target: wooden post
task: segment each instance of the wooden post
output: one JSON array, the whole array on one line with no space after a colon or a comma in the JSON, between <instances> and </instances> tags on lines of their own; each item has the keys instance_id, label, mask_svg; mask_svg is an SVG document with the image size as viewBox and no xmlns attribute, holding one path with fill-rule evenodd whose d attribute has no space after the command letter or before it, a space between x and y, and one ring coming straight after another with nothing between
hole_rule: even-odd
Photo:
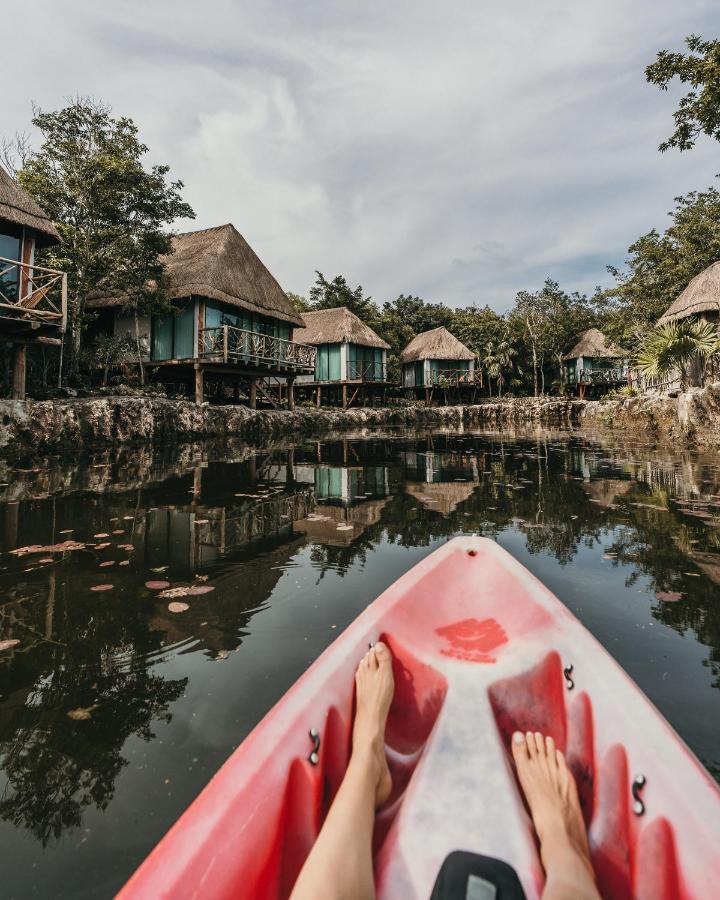
<instances>
[{"instance_id":1,"label":"wooden post","mask_svg":"<svg viewBox=\"0 0 720 900\"><path fill-rule=\"evenodd\" d=\"M238 405L240 399L239 392L239 383L236 379L233 386L233 402Z\"/></svg>"},{"instance_id":2,"label":"wooden post","mask_svg":"<svg viewBox=\"0 0 720 900\"><path fill-rule=\"evenodd\" d=\"M347 399L348 401L347 392L347 384L345 381L342 386L342 405L343 409L347 409Z\"/></svg>"},{"instance_id":3,"label":"wooden post","mask_svg":"<svg viewBox=\"0 0 720 900\"><path fill-rule=\"evenodd\" d=\"M430 406L430 390L426 386L425 391L425 400L426 406Z\"/></svg>"},{"instance_id":4,"label":"wooden post","mask_svg":"<svg viewBox=\"0 0 720 900\"><path fill-rule=\"evenodd\" d=\"M294 377L289 377L286 379L287 387L287 404L288 410L293 411L295 408L294 385Z\"/></svg>"},{"instance_id":5,"label":"wooden post","mask_svg":"<svg viewBox=\"0 0 720 900\"><path fill-rule=\"evenodd\" d=\"M319 384L316 388L316 407L320 409L321 403L321 387Z\"/></svg>"},{"instance_id":6,"label":"wooden post","mask_svg":"<svg viewBox=\"0 0 720 900\"><path fill-rule=\"evenodd\" d=\"M249 378L249 406L252 410L257 408L257 378Z\"/></svg>"},{"instance_id":7,"label":"wooden post","mask_svg":"<svg viewBox=\"0 0 720 900\"><path fill-rule=\"evenodd\" d=\"M23 343L15 346L14 358L13 379L12 399L17 400L25 400L26 394L26 347Z\"/></svg>"},{"instance_id":8,"label":"wooden post","mask_svg":"<svg viewBox=\"0 0 720 900\"><path fill-rule=\"evenodd\" d=\"M228 326L224 324L223 329L223 360L226 364L228 361Z\"/></svg>"},{"instance_id":9,"label":"wooden post","mask_svg":"<svg viewBox=\"0 0 720 900\"><path fill-rule=\"evenodd\" d=\"M200 365L196 364L195 367L195 401L197 405L202 405L204 398L204 372Z\"/></svg>"}]
</instances>

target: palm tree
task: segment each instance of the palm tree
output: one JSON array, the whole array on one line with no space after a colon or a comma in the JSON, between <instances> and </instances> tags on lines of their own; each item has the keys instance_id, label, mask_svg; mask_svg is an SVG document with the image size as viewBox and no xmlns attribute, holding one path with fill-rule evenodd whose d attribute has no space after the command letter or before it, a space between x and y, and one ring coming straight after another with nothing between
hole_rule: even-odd
<instances>
[{"instance_id":1,"label":"palm tree","mask_svg":"<svg viewBox=\"0 0 720 900\"><path fill-rule=\"evenodd\" d=\"M497 376L498 392L498 396L502 396L502 391L505 381L503 370L511 372L514 366L513 359L517 354L516 350L506 339L500 342L496 351L496 357L500 370Z\"/></svg>"},{"instance_id":2,"label":"palm tree","mask_svg":"<svg viewBox=\"0 0 720 900\"><path fill-rule=\"evenodd\" d=\"M720 335L715 326L709 323L690 319L667 323L657 326L646 338L643 346L637 355L635 365L639 373L646 378L664 378L678 371L683 390L687 387L687 365L696 359L702 363L703 372L709 358L720 350Z\"/></svg>"}]
</instances>

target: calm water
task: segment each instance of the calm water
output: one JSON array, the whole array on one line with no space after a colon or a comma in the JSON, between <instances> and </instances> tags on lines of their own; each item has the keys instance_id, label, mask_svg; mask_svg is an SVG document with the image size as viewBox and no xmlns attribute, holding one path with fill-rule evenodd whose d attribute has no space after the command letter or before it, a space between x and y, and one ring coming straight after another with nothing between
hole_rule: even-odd
<instances>
[{"instance_id":1,"label":"calm water","mask_svg":"<svg viewBox=\"0 0 720 900\"><path fill-rule=\"evenodd\" d=\"M605 645L656 704L716 778L720 778L720 456L659 452L639 445L607 446L560 435L522 437L437 433L418 436L389 435L250 450L188 446L159 452L142 449L98 455L73 466L50 462L42 468L0 468L0 648L0 859L3 897L108 897L115 891L253 726L327 644L385 587L447 538L468 531L493 537L541 578ZM195 589L190 595L163 598L147 581ZM184 612L170 612L170 602L189 604ZM47 549L12 553L36 544Z\"/></svg>"}]
</instances>

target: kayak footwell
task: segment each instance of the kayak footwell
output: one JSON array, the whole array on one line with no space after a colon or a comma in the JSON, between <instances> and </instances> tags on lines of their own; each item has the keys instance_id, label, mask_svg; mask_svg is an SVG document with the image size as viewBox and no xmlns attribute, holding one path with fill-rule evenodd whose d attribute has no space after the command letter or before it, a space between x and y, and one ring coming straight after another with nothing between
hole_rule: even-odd
<instances>
[{"instance_id":1,"label":"kayak footwell","mask_svg":"<svg viewBox=\"0 0 720 900\"><path fill-rule=\"evenodd\" d=\"M122 897L287 898L342 780L350 753L354 670L369 642L381 639L391 648L396 688L386 729L386 751L393 782L391 797L376 819L373 850L378 900L426 900L443 861L453 850L466 850L505 860L516 870L529 900L541 894L543 878L535 834L516 779L509 748L513 731L539 731L554 738L575 774L600 892L606 898L650 900L704 898L713 894L720 833L720 791L693 755L624 672L554 596L496 544L480 538L460 538L446 544L397 581L356 620L311 667L243 743L123 889ZM316 729L320 743L314 758L310 730Z\"/></svg>"}]
</instances>

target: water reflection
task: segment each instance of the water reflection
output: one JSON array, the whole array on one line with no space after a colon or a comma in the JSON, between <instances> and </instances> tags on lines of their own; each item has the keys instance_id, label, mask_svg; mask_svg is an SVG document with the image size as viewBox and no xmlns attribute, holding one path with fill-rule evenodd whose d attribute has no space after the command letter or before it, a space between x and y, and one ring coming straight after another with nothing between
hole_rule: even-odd
<instances>
[{"instance_id":1,"label":"water reflection","mask_svg":"<svg viewBox=\"0 0 720 900\"><path fill-rule=\"evenodd\" d=\"M720 593L720 459L712 454L665 453L630 443L613 447L556 434L520 436L437 433L306 442L264 448L197 446L96 455L75 465L0 466L0 753L6 785L0 801L0 831L6 852L25 854L29 866L16 868L11 891L19 895L35 890L78 896L71 872L77 860L103 870L107 889L115 889L232 748L320 651L373 597L439 542L461 532L483 533L503 543L557 592L629 671L717 777L720 767ZM176 614L162 586L179 591L189 608ZM58 839L73 832L85 835L70 853ZM98 893L99 876L88 879L87 896Z\"/></svg>"}]
</instances>

